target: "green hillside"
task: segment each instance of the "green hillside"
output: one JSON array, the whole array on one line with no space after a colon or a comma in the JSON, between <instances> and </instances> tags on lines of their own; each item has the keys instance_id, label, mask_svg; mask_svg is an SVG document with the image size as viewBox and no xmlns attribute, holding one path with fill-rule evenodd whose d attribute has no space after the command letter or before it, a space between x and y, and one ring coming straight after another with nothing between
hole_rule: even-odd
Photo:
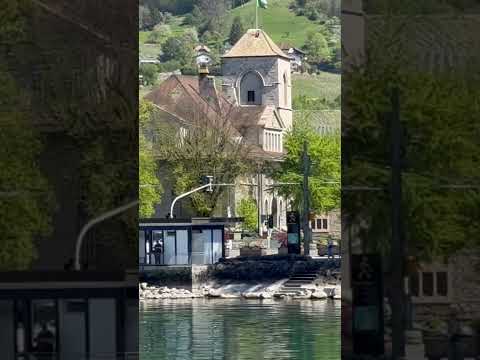
<instances>
[{"instance_id":1,"label":"green hillside","mask_svg":"<svg viewBox=\"0 0 480 360\"><path fill-rule=\"evenodd\" d=\"M334 101L341 93L341 75L339 74L325 72L321 72L315 75L305 74L296 74L292 75L292 98L302 95L312 98L323 98L329 101Z\"/></svg>"},{"instance_id":2,"label":"green hillside","mask_svg":"<svg viewBox=\"0 0 480 360\"><path fill-rule=\"evenodd\" d=\"M319 26L305 17L295 15L289 8L290 0L270 0L268 4L268 9L258 9L258 19L259 27L266 31L273 40L277 43L287 42L299 47L303 47L308 32L318 30ZM226 40L234 17L239 16L242 18L245 28L255 28L255 1L250 1L247 3L229 11L224 29L224 34ZM145 58L156 58L160 52L161 44L146 44L150 32L146 31L139 32L140 57ZM192 26L183 25L184 16L175 16L168 24L170 31L170 35L175 35L181 33Z\"/></svg>"},{"instance_id":3,"label":"green hillside","mask_svg":"<svg viewBox=\"0 0 480 360\"><path fill-rule=\"evenodd\" d=\"M303 16L296 16L289 8L290 0L269 0L267 9L258 9L259 27L266 31L269 35L276 43L285 42L291 43L297 47L302 47L305 43L307 32L318 30L318 25ZM234 9L230 11L230 24L234 16L240 16L246 28L255 28L255 1L251 1L242 6Z\"/></svg>"},{"instance_id":4,"label":"green hillside","mask_svg":"<svg viewBox=\"0 0 480 360\"><path fill-rule=\"evenodd\" d=\"M161 44L159 43L151 44L153 43L148 43L148 38L152 31L139 31L139 52L140 58L148 59L157 58L161 51ZM169 30L169 32L165 34L165 37L163 37L161 42L166 40L170 36L174 35L178 35L182 33L192 27L183 25L184 17L180 16L176 16L168 23L167 27Z\"/></svg>"}]
</instances>

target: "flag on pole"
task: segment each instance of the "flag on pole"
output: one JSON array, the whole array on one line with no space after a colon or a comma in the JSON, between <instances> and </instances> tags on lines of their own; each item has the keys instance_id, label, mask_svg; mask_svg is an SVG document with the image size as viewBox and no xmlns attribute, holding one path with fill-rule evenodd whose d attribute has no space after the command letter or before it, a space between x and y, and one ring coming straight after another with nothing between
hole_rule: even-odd
<instances>
[{"instance_id":1,"label":"flag on pole","mask_svg":"<svg viewBox=\"0 0 480 360\"><path fill-rule=\"evenodd\" d=\"M262 9L267 9L267 0L257 0L257 7L264 8Z\"/></svg>"}]
</instances>

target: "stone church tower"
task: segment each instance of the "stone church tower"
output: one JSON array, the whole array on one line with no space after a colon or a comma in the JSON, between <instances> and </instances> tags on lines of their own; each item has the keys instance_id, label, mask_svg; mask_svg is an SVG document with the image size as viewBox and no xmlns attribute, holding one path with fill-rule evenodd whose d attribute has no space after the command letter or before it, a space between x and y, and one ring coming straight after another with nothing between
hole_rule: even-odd
<instances>
[{"instance_id":1,"label":"stone church tower","mask_svg":"<svg viewBox=\"0 0 480 360\"><path fill-rule=\"evenodd\" d=\"M229 52L222 57L222 73L223 79L222 90L232 103L241 106L264 106L273 108L280 117L286 130L292 126L292 110L291 77L290 59L272 40L262 29L250 29L242 36Z\"/></svg>"}]
</instances>

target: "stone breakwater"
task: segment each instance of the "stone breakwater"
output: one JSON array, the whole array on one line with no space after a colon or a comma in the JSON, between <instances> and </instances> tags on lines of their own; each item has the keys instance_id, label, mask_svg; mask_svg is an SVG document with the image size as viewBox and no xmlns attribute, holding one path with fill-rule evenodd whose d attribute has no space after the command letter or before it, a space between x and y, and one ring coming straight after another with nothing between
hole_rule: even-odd
<instances>
[{"instance_id":1,"label":"stone breakwater","mask_svg":"<svg viewBox=\"0 0 480 360\"><path fill-rule=\"evenodd\" d=\"M332 299L337 300L341 299L341 284L337 281L330 281L323 279L319 279L311 284L303 286L298 294L285 295L277 293L287 279L283 279L272 283L237 283L233 282L219 283L211 282L200 287L199 289L192 291L180 288L174 288L144 283L139 284L139 296L140 300L174 299L201 298L234 298L257 299L310 299L314 300L327 299Z\"/></svg>"}]
</instances>

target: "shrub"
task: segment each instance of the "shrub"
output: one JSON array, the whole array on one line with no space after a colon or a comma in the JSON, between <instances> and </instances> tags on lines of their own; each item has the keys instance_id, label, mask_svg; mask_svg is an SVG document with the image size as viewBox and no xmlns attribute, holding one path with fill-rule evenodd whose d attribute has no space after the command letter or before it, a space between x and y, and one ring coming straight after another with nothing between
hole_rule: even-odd
<instances>
[{"instance_id":1,"label":"shrub","mask_svg":"<svg viewBox=\"0 0 480 360\"><path fill-rule=\"evenodd\" d=\"M237 210L238 215L244 218L244 221L242 225L242 229L249 231L256 231L258 225L257 206L256 201L252 198L245 198L241 200Z\"/></svg>"}]
</instances>

